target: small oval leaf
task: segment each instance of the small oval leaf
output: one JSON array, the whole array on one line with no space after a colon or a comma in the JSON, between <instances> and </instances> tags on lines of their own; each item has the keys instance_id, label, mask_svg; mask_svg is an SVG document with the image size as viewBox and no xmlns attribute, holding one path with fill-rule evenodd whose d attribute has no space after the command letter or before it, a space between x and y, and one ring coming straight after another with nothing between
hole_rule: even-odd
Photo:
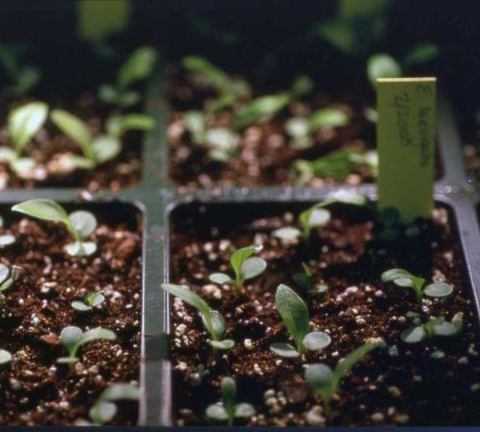
<instances>
[{"instance_id":1,"label":"small oval leaf","mask_svg":"<svg viewBox=\"0 0 480 432\"><path fill-rule=\"evenodd\" d=\"M92 213L85 211L75 211L69 215L70 221L72 222L73 228L83 239L87 238L97 227L97 221L95 217Z\"/></svg>"},{"instance_id":2,"label":"small oval leaf","mask_svg":"<svg viewBox=\"0 0 480 432\"><path fill-rule=\"evenodd\" d=\"M245 281L246 280L251 279L263 273L267 266L266 261L261 258L253 257L246 260L242 265L241 269L241 273Z\"/></svg>"},{"instance_id":3,"label":"small oval leaf","mask_svg":"<svg viewBox=\"0 0 480 432\"><path fill-rule=\"evenodd\" d=\"M280 342L277 342L270 345L270 350L276 354L282 357L289 358L296 358L300 356L298 352L294 347L289 344Z\"/></svg>"},{"instance_id":4,"label":"small oval leaf","mask_svg":"<svg viewBox=\"0 0 480 432\"><path fill-rule=\"evenodd\" d=\"M327 334L323 332L311 332L306 335L303 340L303 344L304 348L310 351L317 351L321 350L331 344L331 337Z\"/></svg>"},{"instance_id":5,"label":"small oval leaf","mask_svg":"<svg viewBox=\"0 0 480 432\"><path fill-rule=\"evenodd\" d=\"M0 365L3 364L9 363L12 359L13 358L12 354L8 351L3 349L0 349Z\"/></svg>"},{"instance_id":6,"label":"small oval leaf","mask_svg":"<svg viewBox=\"0 0 480 432\"><path fill-rule=\"evenodd\" d=\"M308 366L305 372L305 379L311 386L315 391L321 392L326 389L330 389L332 387L334 376L333 372L331 368L325 364L320 363L318 364L313 364Z\"/></svg>"},{"instance_id":7,"label":"small oval leaf","mask_svg":"<svg viewBox=\"0 0 480 432\"><path fill-rule=\"evenodd\" d=\"M301 232L299 229L291 227L285 227L276 230L272 232L272 235L277 238L283 240L292 240L296 239L301 236Z\"/></svg>"},{"instance_id":8,"label":"small oval leaf","mask_svg":"<svg viewBox=\"0 0 480 432\"><path fill-rule=\"evenodd\" d=\"M231 280L230 276L224 273L214 273L210 275L209 276L209 280L214 283L220 284L220 285L229 283Z\"/></svg>"},{"instance_id":9,"label":"small oval leaf","mask_svg":"<svg viewBox=\"0 0 480 432\"><path fill-rule=\"evenodd\" d=\"M401 333L401 339L406 343L412 344L413 343L418 343L424 340L427 336L427 334L425 330L422 326L418 326L413 328L406 330Z\"/></svg>"},{"instance_id":10,"label":"small oval leaf","mask_svg":"<svg viewBox=\"0 0 480 432\"><path fill-rule=\"evenodd\" d=\"M425 295L426 295L433 298L443 298L448 296L452 294L453 292L453 286L449 284L442 282L436 282L438 283L433 283L428 285L425 289L424 291Z\"/></svg>"},{"instance_id":11,"label":"small oval leaf","mask_svg":"<svg viewBox=\"0 0 480 432\"><path fill-rule=\"evenodd\" d=\"M213 340L208 343L213 347L213 348L224 351L228 350L234 347L235 343L234 341L230 339L225 339L227 340L217 341Z\"/></svg>"}]
</instances>

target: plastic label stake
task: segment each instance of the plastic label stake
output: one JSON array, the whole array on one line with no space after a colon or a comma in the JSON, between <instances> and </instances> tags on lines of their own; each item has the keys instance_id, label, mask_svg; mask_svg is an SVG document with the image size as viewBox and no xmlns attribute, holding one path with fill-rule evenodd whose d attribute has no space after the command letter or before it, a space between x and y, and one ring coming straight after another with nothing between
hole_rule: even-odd
<instances>
[{"instance_id":1,"label":"plastic label stake","mask_svg":"<svg viewBox=\"0 0 480 432\"><path fill-rule=\"evenodd\" d=\"M410 222L419 217L430 218L433 205L436 130L436 78L383 78L377 80L377 109L378 113L377 136L377 145L379 156L379 165L378 188L380 209L395 208L399 211L402 222Z\"/></svg>"}]
</instances>

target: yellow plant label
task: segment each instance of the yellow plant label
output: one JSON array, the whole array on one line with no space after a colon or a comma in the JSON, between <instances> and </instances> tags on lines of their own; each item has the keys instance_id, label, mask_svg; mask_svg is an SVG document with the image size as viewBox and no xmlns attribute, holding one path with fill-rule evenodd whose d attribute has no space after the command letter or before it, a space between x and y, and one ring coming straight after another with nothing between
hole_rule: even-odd
<instances>
[{"instance_id":1,"label":"yellow plant label","mask_svg":"<svg viewBox=\"0 0 480 432\"><path fill-rule=\"evenodd\" d=\"M402 222L409 222L418 217L430 218L433 205L435 154L436 130L436 78L383 78L377 80L377 109L378 113L377 136L377 144L379 160L378 192L380 209L395 208L399 211Z\"/></svg>"}]
</instances>

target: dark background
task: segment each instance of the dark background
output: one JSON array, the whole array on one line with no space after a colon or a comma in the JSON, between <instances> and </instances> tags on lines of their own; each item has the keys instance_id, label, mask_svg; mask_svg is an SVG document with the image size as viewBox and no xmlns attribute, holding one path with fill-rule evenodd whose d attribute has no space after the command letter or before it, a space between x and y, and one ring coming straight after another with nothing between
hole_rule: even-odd
<instances>
[{"instance_id":1,"label":"dark background","mask_svg":"<svg viewBox=\"0 0 480 432\"><path fill-rule=\"evenodd\" d=\"M352 88L362 92L365 88L365 58L347 59L319 38L308 37L309 30L318 22L334 15L337 2L333 0L209 0L135 0L132 24L128 32L111 38L111 45L128 50L140 43L153 43L160 47L166 58L174 59L188 53L203 54L221 66L246 73L259 84L269 87L286 82L300 72L311 73L325 89ZM472 115L480 106L480 2L471 0L394 0L388 14L388 27L384 38L375 47L375 52L384 52L401 57L415 42L434 41L440 49L440 56L427 72L437 75L442 87L463 115ZM65 87L86 86L101 79L108 69L101 66L116 62L111 59L94 57L88 44L79 44L76 38L75 2L71 0L0 0L0 41L20 40L29 42L29 57L42 66L51 83ZM214 31L198 29L206 22L212 27Z\"/></svg>"}]
</instances>

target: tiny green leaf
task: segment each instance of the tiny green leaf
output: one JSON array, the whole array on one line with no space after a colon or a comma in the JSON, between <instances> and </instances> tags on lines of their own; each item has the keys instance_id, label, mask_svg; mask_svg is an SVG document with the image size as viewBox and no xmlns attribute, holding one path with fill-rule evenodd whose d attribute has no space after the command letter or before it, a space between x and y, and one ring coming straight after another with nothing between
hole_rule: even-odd
<instances>
[{"instance_id":1,"label":"tiny green leaf","mask_svg":"<svg viewBox=\"0 0 480 432\"><path fill-rule=\"evenodd\" d=\"M100 340L107 340L111 341L116 339L116 335L113 331L106 329L98 327L84 332L80 341L80 345L83 345L89 342Z\"/></svg>"},{"instance_id":2,"label":"tiny green leaf","mask_svg":"<svg viewBox=\"0 0 480 432\"><path fill-rule=\"evenodd\" d=\"M229 418L228 414L224 407L218 404L208 406L206 411L206 415L209 419L221 422L227 421Z\"/></svg>"},{"instance_id":3,"label":"tiny green leaf","mask_svg":"<svg viewBox=\"0 0 480 432\"><path fill-rule=\"evenodd\" d=\"M401 339L406 343L418 343L422 341L428 337L427 333L423 326L418 326L406 330L401 333Z\"/></svg>"},{"instance_id":4,"label":"tiny green leaf","mask_svg":"<svg viewBox=\"0 0 480 432\"><path fill-rule=\"evenodd\" d=\"M240 403L235 406L235 410L234 415L237 418L249 418L255 415L256 411L252 404L246 403Z\"/></svg>"},{"instance_id":5,"label":"tiny green leaf","mask_svg":"<svg viewBox=\"0 0 480 432\"><path fill-rule=\"evenodd\" d=\"M145 79L150 75L157 60L157 53L153 47L145 46L139 48L133 53L130 56L120 69L117 80L118 86L120 89L124 90L134 82Z\"/></svg>"},{"instance_id":6,"label":"tiny green leaf","mask_svg":"<svg viewBox=\"0 0 480 432\"><path fill-rule=\"evenodd\" d=\"M329 194L328 198L337 202L345 204L355 205L362 206L367 203L367 197L363 194L359 192L352 190L340 189L330 194Z\"/></svg>"},{"instance_id":7,"label":"tiny green leaf","mask_svg":"<svg viewBox=\"0 0 480 432\"><path fill-rule=\"evenodd\" d=\"M68 254L75 257L83 257L92 255L96 252L97 248L96 244L92 242L83 242L77 241L66 245L65 248Z\"/></svg>"},{"instance_id":8,"label":"tiny green leaf","mask_svg":"<svg viewBox=\"0 0 480 432\"><path fill-rule=\"evenodd\" d=\"M78 327L74 326L68 326L63 329L60 335L60 340L65 347L69 353L75 348L75 346L81 342L83 334L82 330Z\"/></svg>"},{"instance_id":9,"label":"tiny green leaf","mask_svg":"<svg viewBox=\"0 0 480 432\"><path fill-rule=\"evenodd\" d=\"M89 411L89 415L91 419L95 424L102 425L112 420L117 412L117 407L114 403L101 401L103 402L97 402Z\"/></svg>"},{"instance_id":10,"label":"tiny green leaf","mask_svg":"<svg viewBox=\"0 0 480 432\"><path fill-rule=\"evenodd\" d=\"M103 163L113 159L118 156L121 150L121 144L118 138L107 136L101 135L93 140L91 144L91 150L94 160L99 163Z\"/></svg>"},{"instance_id":11,"label":"tiny green leaf","mask_svg":"<svg viewBox=\"0 0 480 432\"><path fill-rule=\"evenodd\" d=\"M300 353L291 345L287 343L279 342L275 342L270 345L270 350L276 354L282 357L289 358L296 358L300 356Z\"/></svg>"},{"instance_id":12,"label":"tiny green leaf","mask_svg":"<svg viewBox=\"0 0 480 432\"><path fill-rule=\"evenodd\" d=\"M49 221L62 222L67 225L71 224L69 218L64 208L52 200L44 199L33 199L31 200L25 201L12 207L12 211L19 212L38 219Z\"/></svg>"},{"instance_id":13,"label":"tiny green leaf","mask_svg":"<svg viewBox=\"0 0 480 432\"><path fill-rule=\"evenodd\" d=\"M162 284L162 289L167 292L179 298L191 306L197 309L202 315L206 316L210 316L210 308L204 300L196 294L191 291L187 286L183 285L166 284Z\"/></svg>"},{"instance_id":14,"label":"tiny green leaf","mask_svg":"<svg viewBox=\"0 0 480 432\"><path fill-rule=\"evenodd\" d=\"M87 124L77 117L63 110L56 109L51 112L51 118L54 124L66 135L78 144L81 148L85 156L89 159L94 159L92 147L93 137Z\"/></svg>"},{"instance_id":15,"label":"tiny green leaf","mask_svg":"<svg viewBox=\"0 0 480 432\"><path fill-rule=\"evenodd\" d=\"M267 266L266 261L261 258L256 257L252 257L244 261L241 267L241 273L244 280L248 280L254 278L264 272Z\"/></svg>"},{"instance_id":16,"label":"tiny green leaf","mask_svg":"<svg viewBox=\"0 0 480 432\"><path fill-rule=\"evenodd\" d=\"M376 54L369 58L367 65L367 74L371 84L375 89L377 86L377 79L382 78L396 78L402 76L402 71L400 67L396 61L390 56L386 54Z\"/></svg>"},{"instance_id":17,"label":"tiny green leaf","mask_svg":"<svg viewBox=\"0 0 480 432\"><path fill-rule=\"evenodd\" d=\"M105 401L130 400L138 400L140 396L139 390L137 387L127 383L116 383L103 391L100 397L100 400Z\"/></svg>"},{"instance_id":18,"label":"tiny green leaf","mask_svg":"<svg viewBox=\"0 0 480 432\"><path fill-rule=\"evenodd\" d=\"M250 125L255 122L259 121L266 117L271 117L279 112L289 104L290 100L290 96L285 93L278 93L280 94L272 95L262 96L255 99L241 111L237 115L234 120L233 125L236 130Z\"/></svg>"},{"instance_id":19,"label":"tiny green leaf","mask_svg":"<svg viewBox=\"0 0 480 432\"><path fill-rule=\"evenodd\" d=\"M426 286L424 291L425 295L426 295L433 298L443 298L447 297L453 293L453 286L449 284L442 282L436 282L438 283L433 283Z\"/></svg>"},{"instance_id":20,"label":"tiny green leaf","mask_svg":"<svg viewBox=\"0 0 480 432\"><path fill-rule=\"evenodd\" d=\"M73 228L82 239L87 238L96 229L97 225L97 221L95 217L92 213L85 211L75 211L69 215L70 220L72 224Z\"/></svg>"},{"instance_id":21,"label":"tiny green leaf","mask_svg":"<svg viewBox=\"0 0 480 432\"><path fill-rule=\"evenodd\" d=\"M213 348L224 351L229 350L234 347L235 343L232 339L227 339L225 340L218 341L214 340L210 341L209 343Z\"/></svg>"},{"instance_id":22,"label":"tiny green leaf","mask_svg":"<svg viewBox=\"0 0 480 432\"><path fill-rule=\"evenodd\" d=\"M299 229L291 227L286 227L275 230L272 233L273 236L282 240L293 240L298 238L301 237L302 233Z\"/></svg>"},{"instance_id":23,"label":"tiny green leaf","mask_svg":"<svg viewBox=\"0 0 480 432\"><path fill-rule=\"evenodd\" d=\"M305 349L309 351L319 351L326 347L330 345L331 339L329 335L323 332L312 332L307 334L304 338L302 342Z\"/></svg>"},{"instance_id":24,"label":"tiny green leaf","mask_svg":"<svg viewBox=\"0 0 480 432\"><path fill-rule=\"evenodd\" d=\"M42 102L32 102L19 107L13 110L9 115L8 129L14 145L17 155L19 157L25 146L41 128L45 122L48 112L48 105Z\"/></svg>"},{"instance_id":25,"label":"tiny green leaf","mask_svg":"<svg viewBox=\"0 0 480 432\"><path fill-rule=\"evenodd\" d=\"M338 109L330 108L324 108L313 113L309 119L309 129L311 133L319 129L330 127L342 127L348 125L349 119L347 115L342 111Z\"/></svg>"},{"instance_id":26,"label":"tiny green leaf","mask_svg":"<svg viewBox=\"0 0 480 432\"><path fill-rule=\"evenodd\" d=\"M3 349L0 349L0 365L2 365L11 362L12 358L13 358L12 354L8 351Z\"/></svg>"},{"instance_id":27,"label":"tiny green leaf","mask_svg":"<svg viewBox=\"0 0 480 432\"><path fill-rule=\"evenodd\" d=\"M277 289L276 294L276 303L277 309L289 333L294 341L298 351L301 353L303 352L303 340L308 331L309 325L309 315L307 307L303 301L292 289L285 285L281 284Z\"/></svg>"},{"instance_id":28,"label":"tiny green leaf","mask_svg":"<svg viewBox=\"0 0 480 432\"><path fill-rule=\"evenodd\" d=\"M214 283L220 284L220 285L229 283L232 281L230 277L227 274L223 273L214 273L209 276L209 280Z\"/></svg>"},{"instance_id":29,"label":"tiny green leaf","mask_svg":"<svg viewBox=\"0 0 480 432\"><path fill-rule=\"evenodd\" d=\"M83 312L89 311L93 309L92 306L90 306L82 301L77 300L73 300L75 301L72 301L71 305L74 309L78 311Z\"/></svg>"},{"instance_id":30,"label":"tiny green leaf","mask_svg":"<svg viewBox=\"0 0 480 432\"><path fill-rule=\"evenodd\" d=\"M426 42L418 44L411 49L408 53L404 59L402 63L405 68L410 68L427 63L435 59L439 54L439 50L438 46L432 43Z\"/></svg>"}]
</instances>

